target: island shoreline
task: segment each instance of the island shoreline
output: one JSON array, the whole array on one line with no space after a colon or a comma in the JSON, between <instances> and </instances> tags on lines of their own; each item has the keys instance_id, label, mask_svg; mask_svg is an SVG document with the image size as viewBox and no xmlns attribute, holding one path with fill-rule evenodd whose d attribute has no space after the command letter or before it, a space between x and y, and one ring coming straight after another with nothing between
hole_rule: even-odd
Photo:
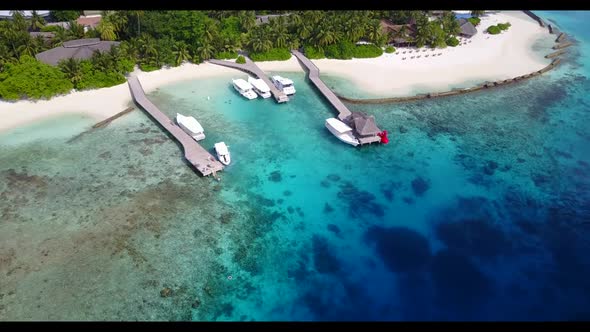
<instances>
[{"instance_id":1,"label":"island shoreline","mask_svg":"<svg viewBox=\"0 0 590 332\"><path fill-rule=\"evenodd\" d=\"M127 82L116 86L94 90L76 91L46 100L9 102L0 100L0 115L4 118L0 124L0 132L63 114L82 114L90 116L99 121L106 119L129 107L132 101ZM164 68L150 72L136 70L128 75L137 75L147 93L166 85L185 81L215 77L243 75L236 70L219 66L206 62L199 64L186 63L178 67ZM547 65L537 70L511 78L488 80L474 86L465 88L456 88L446 91L377 98L354 98L335 91L336 95L344 102L355 104L377 104L403 102L465 94L497 86L501 86L540 75L556 67L560 62L559 54ZM323 59L313 61L323 73L341 77L342 72L350 73L353 77L347 76L343 77L361 90L370 89L370 85L365 86L366 81L359 80L363 75L378 74L382 68L395 72L399 66L384 55L379 58L345 60ZM289 60L257 62L258 66L265 72L306 72L293 55ZM522 56L516 66L505 70L514 73L519 66L538 67L542 63L533 57L531 47L532 40L519 50ZM437 67L438 63L408 63L404 70L416 70L416 76L427 77L421 66ZM457 55L448 54L448 59L441 63L439 73L456 68ZM441 86L453 86L462 85L457 80L464 76L457 74L446 81L426 82ZM477 46L466 46L461 52L477 52ZM533 29L530 24L538 25L536 21L527 16L530 21L521 24L527 24L529 29ZM504 35L504 44L512 42L510 35ZM527 38L537 37L541 31L535 30ZM496 55L492 54L482 61L493 61ZM392 82L392 78L382 77L385 83ZM400 82L395 82L398 86L391 87L392 90L398 88ZM457 50L444 50L448 52L457 52ZM407 82L406 87L411 86L412 82ZM372 72L364 72L369 67ZM522 21L522 17L514 19ZM506 73L498 75L506 77ZM467 78L473 81L473 76ZM380 76L387 76L384 72ZM546 31L547 27L541 29ZM439 90L433 87L434 91Z\"/></svg>"}]
</instances>

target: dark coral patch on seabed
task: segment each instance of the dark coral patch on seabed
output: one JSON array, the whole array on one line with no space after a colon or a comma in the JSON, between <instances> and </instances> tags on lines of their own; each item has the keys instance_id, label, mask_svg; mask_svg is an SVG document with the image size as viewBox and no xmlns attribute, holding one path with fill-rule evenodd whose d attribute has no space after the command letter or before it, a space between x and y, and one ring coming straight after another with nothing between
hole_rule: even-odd
<instances>
[{"instance_id":1,"label":"dark coral patch on seabed","mask_svg":"<svg viewBox=\"0 0 590 332\"><path fill-rule=\"evenodd\" d=\"M458 310L465 313L474 313L485 304L487 299L494 292L494 285L490 279L482 272L477 267L468 257L453 251L445 249L440 251L434 256L432 261L431 272L436 295L436 300L439 305L451 310ZM469 316L464 316L465 320Z\"/></svg>"},{"instance_id":2,"label":"dark coral patch on seabed","mask_svg":"<svg viewBox=\"0 0 590 332\"><path fill-rule=\"evenodd\" d=\"M423 178L419 176L414 179L411 183L412 188L415 195L417 196L421 196L430 188L430 184L429 181L428 181Z\"/></svg>"},{"instance_id":3,"label":"dark coral patch on seabed","mask_svg":"<svg viewBox=\"0 0 590 332\"><path fill-rule=\"evenodd\" d=\"M326 274L330 274L337 273L340 269L340 262L334 254L333 250L329 244L326 238L314 235L312 239L312 245L314 261L314 266L316 270L320 273Z\"/></svg>"},{"instance_id":4,"label":"dark coral patch on seabed","mask_svg":"<svg viewBox=\"0 0 590 332\"><path fill-rule=\"evenodd\" d=\"M398 227L386 228L374 226L365 233L365 238L369 243L374 244L378 253L386 266L394 272L407 272L418 271L426 267L431 258L431 254L430 245L427 239L419 233L406 227Z\"/></svg>"}]
</instances>

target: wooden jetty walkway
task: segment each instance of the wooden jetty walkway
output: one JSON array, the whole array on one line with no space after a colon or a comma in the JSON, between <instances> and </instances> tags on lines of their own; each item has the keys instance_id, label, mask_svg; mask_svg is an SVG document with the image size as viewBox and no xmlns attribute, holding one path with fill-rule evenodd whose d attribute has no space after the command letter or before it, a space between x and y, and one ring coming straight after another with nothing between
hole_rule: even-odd
<instances>
[{"instance_id":1,"label":"wooden jetty walkway","mask_svg":"<svg viewBox=\"0 0 590 332\"><path fill-rule=\"evenodd\" d=\"M338 117L342 122L352 115L352 113L332 91L319 77L319 68L312 62L300 52L296 50L291 50L292 54L308 69L309 73L309 78L312 82L318 89L326 98L339 113Z\"/></svg>"},{"instance_id":2,"label":"wooden jetty walkway","mask_svg":"<svg viewBox=\"0 0 590 332\"><path fill-rule=\"evenodd\" d=\"M244 55L246 62L245 64L239 64L234 62L228 61L211 59L207 61L211 62L210 63L228 67L241 70L256 76L256 77L261 79L269 86L271 93L276 101L279 103L287 102L289 99L287 95L278 89L276 87L270 80L266 74L250 59Z\"/></svg>"},{"instance_id":3,"label":"wooden jetty walkway","mask_svg":"<svg viewBox=\"0 0 590 332\"><path fill-rule=\"evenodd\" d=\"M308 74L309 78L312 82L330 103L338 112L338 118L345 123L352 119L352 113L326 84L320 79L319 68L311 61L300 52L296 50L291 50L292 53L300 62L304 66L308 69ZM381 138L375 135L375 136L362 137L358 136L357 138L361 145L380 142Z\"/></svg>"},{"instance_id":4,"label":"wooden jetty walkway","mask_svg":"<svg viewBox=\"0 0 590 332\"><path fill-rule=\"evenodd\" d=\"M186 133L155 106L146 96L141 84L136 76L130 76L128 82L132 97L137 104L143 109L178 141L183 147L185 157L188 162L204 176L212 174L215 176L217 171L223 170L223 165L213 157L210 153L194 140L191 136Z\"/></svg>"}]
</instances>

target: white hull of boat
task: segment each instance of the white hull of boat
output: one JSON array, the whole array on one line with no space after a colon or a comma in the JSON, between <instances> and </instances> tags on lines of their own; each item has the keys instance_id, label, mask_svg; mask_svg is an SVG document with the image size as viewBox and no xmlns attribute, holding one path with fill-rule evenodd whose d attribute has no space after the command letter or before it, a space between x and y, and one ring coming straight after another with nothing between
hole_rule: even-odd
<instances>
[{"instance_id":1,"label":"white hull of boat","mask_svg":"<svg viewBox=\"0 0 590 332\"><path fill-rule=\"evenodd\" d=\"M294 95L296 92L295 88L291 80L285 79L288 81L284 84L288 84L289 85L285 85L281 82L286 80L279 76L273 76L271 77L271 81L275 86L276 88L284 93L289 96Z\"/></svg>"},{"instance_id":2,"label":"white hull of boat","mask_svg":"<svg viewBox=\"0 0 590 332\"><path fill-rule=\"evenodd\" d=\"M187 117L180 114L177 114L176 121L180 128L193 138L196 142L202 140L206 138L204 132L196 132L190 129L189 126L185 122L188 118L192 118L195 122L197 120L191 117Z\"/></svg>"},{"instance_id":3,"label":"white hull of boat","mask_svg":"<svg viewBox=\"0 0 590 332\"><path fill-rule=\"evenodd\" d=\"M326 122L325 126L329 131L341 141L345 143L349 144L353 146L357 146L359 145L359 141L350 132L342 133L338 132L336 129L331 126Z\"/></svg>"},{"instance_id":4,"label":"white hull of boat","mask_svg":"<svg viewBox=\"0 0 590 332\"><path fill-rule=\"evenodd\" d=\"M284 93L289 96L295 95L296 91L294 87L287 87L282 89L283 93Z\"/></svg>"},{"instance_id":5,"label":"white hull of boat","mask_svg":"<svg viewBox=\"0 0 590 332\"><path fill-rule=\"evenodd\" d=\"M271 93L269 92L262 92L258 90L255 88L254 87L254 91L263 98L265 99L271 97Z\"/></svg>"},{"instance_id":6,"label":"white hull of boat","mask_svg":"<svg viewBox=\"0 0 590 332\"><path fill-rule=\"evenodd\" d=\"M218 160L223 164L227 166L231 163L231 156L227 147L224 142L218 142L220 143L215 143L215 149L217 156Z\"/></svg>"},{"instance_id":7,"label":"white hull of boat","mask_svg":"<svg viewBox=\"0 0 590 332\"><path fill-rule=\"evenodd\" d=\"M269 88L264 81L263 81L259 79L255 79L252 77L248 77L248 83L249 83L253 86L253 90L260 96L265 99L271 97L271 91L270 93ZM259 88L264 88L264 91L263 91Z\"/></svg>"},{"instance_id":8,"label":"white hull of boat","mask_svg":"<svg viewBox=\"0 0 590 332\"><path fill-rule=\"evenodd\" d=\"M255 99L259 96L252 90L243 91L234 83L233 85L234 89L244 97L250 100Z\"/></svg>"}]
</instances>

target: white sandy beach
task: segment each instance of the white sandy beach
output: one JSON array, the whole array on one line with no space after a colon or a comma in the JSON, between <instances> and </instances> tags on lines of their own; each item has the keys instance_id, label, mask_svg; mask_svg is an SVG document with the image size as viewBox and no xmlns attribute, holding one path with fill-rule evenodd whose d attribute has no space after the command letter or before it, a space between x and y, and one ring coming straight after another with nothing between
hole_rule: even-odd
<instances>
[{"instance_id":1,"label":"white sandy beach","mask_svg":"<svg viewBox=\"0 0 590 332\"><path fill-rule=\"evenodd\" d=\"M361 89L374 95L391 96L414 95L417 88L428 88L431 92L444 91L467 82L505 79L536 71L546 66L550 61L532 52L532 45L540 39L553 40L556 36L549 34L546 28L541 28L538 23L521 12L503 12L483 18L476 35L465 45L435 51L442 56L411 59L409 54L403 55L404 50L399 49L397 54L385 54L379 58L367 59L339 60L322 59L314 61L323 74L338 76L351 81ZM49 100L36 102L20 101L15 103L0 101L0 131L12 128L38 120L66 113L81 113L94 117L99 121L126 109L131 100L127 82L118 86L96 90L75 92ZM136 72L146 92L152 91L159 86L179 81L223 75L237 74L235 70L220 66L205 63L200 65L186 64L176 68L164 69L148 73ZM289 61L258 62L259 67L265 71L303 71L296 58L292 57ZM513 25L509 30L499 35L491 35L482 33L489 25L508 21ZM430 55L431 51L419 53ZM546 54L552 52L548 47Z\"/></svg>"},{"instance_id":2,"label":"white sandy beach","mask_svg":"<svg viewBox=\"0 0 590 332\"><path fill-rule=\"evenodd\" d=\"M488 80L492 81L512 78L539 70L548 65L551 61L542 57L552 51L549 46L542 56L532 51L533 44L542 39L544 44L551 46L556 36L549 34L547 28L540 27L538 23L519 10L515 12L503 12L483 17L477 28L478 33L465 45L416 53L415 49L396 49L397 54L385 54L381 57L369 59L338 60L324 59L313 60L323 74L337 76L354 82L357 87L373 95L394 97L414 95L418 92L437 92L448 91L450 87L468 87ZM483 33L489 26L510 21L512 26L506 31L498 35ZM434 53L443 55L433 57ZM415 52L402 54L411 50ZM410 59L418 55L422 57Z\"/></svg>"}]
</instances>

